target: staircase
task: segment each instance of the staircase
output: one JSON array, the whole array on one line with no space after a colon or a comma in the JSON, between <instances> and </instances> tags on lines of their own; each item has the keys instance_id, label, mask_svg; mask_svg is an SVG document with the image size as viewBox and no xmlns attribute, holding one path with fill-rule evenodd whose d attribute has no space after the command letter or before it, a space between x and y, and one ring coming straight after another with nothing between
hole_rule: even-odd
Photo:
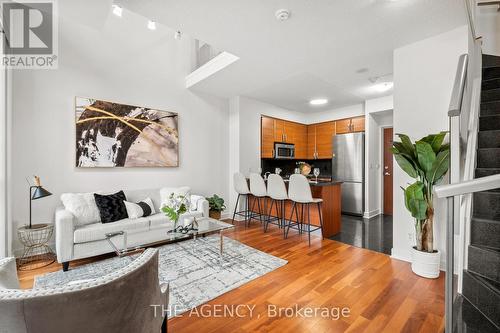
<instances>
[{"instance_id":1,"label":"staircase","mask_svg":"<svg viewBox=\"0 0 500 333\"><path fill-rule=\"evenodd\" d=\"M464 271L463 282L463 297L459 297L456 304L458 309L458 332L500 332L500 189L475 193L473 197L473 212L471 224L471 244L468 250L468 269ZM483 55L481 98L476 169L475 173L477 178L500 173L500 57Z\"/></svg>"}]
</instances>

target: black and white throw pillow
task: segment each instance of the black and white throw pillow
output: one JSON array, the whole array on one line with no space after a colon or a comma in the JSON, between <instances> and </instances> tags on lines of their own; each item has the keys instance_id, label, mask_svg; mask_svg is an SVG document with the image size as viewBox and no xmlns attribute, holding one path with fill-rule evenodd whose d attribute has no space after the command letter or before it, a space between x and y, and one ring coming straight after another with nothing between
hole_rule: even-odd
<instances>
[{"instance_id":1,"label":"black and white throw pillow","mask_svg":"<svg viewBox=\"0 0 500 333\"><path fill-rule=\"evenodd\" d=\"M126 201L124 203L126 207L127 213L129 218L133 219L136 218L148 216L156 213L155 210L154 205L151 198L147 198L137 203L130 202Z\"/></svg>"},{"instance_id":2,"label":"black and white throw pillow","mask_svg":"<svg viewBox=\"0 0 500 333\"><path fill-rule=\"evenodd\" d=\"M103 195L95 193L94 194L95 201L97 205L101 219L101 222L104 223L114 222L128 217L126 207L124 201L127 199L123 191L116 192L118 193L107 195Z\"/></svg>"}]
</instances>

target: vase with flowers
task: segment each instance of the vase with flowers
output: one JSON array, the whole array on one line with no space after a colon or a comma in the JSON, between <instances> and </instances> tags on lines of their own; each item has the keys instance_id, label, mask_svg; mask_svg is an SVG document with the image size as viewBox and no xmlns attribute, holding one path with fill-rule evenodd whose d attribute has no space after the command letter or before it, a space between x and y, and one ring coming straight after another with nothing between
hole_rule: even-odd
<instances>
[{"instance_id":1,"label":"vase with flowers","mask_svg":"<svg viewBox=\"0 0 500 333\"><path fill-rule=\"evenodd\" d=\"M177 231L179 219L181 215L187 212L189 205L189 200L187 196L183 195L177 195L172 193L165 202L162 203L161 210L170 220L174 222L174 227L170 232L175 232Z\"/></svg>"}]
</instances>

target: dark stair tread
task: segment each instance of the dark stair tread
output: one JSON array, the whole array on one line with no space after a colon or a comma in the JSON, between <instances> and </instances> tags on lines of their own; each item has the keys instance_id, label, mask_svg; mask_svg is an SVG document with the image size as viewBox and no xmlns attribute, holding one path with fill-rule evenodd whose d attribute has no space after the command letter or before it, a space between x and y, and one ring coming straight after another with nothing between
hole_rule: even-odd
<instances>
[{"instance_id":1,"label":"dark stair tread","mask_svg":"<svg viewBox=\"0 0 500 333\"><path fill-rule=\"evenodd\" d=\"M492 220L500 220L500 192L488 191L481 191L473 194L473 216Z\"/></svg>"},{"instance_id":2,"label":"dark stair tread","mask_svg":"<svg viewBox=\"0 0 500 333\"><path fill-rule=\"evenodd\" d=\"M500 172L500 168L477 168L476 171L476 178L478 178L492 175L499 174Z\"/></svg>"},{"instance_id":3,"label":"dark stair tread","mask_svg":"<svg viewBox=\"0 0 500 333\"><path fill-rule=\"evenodd\" d=\"M500 78L492 78L494 79L487 80L483 80L481 86L482 91L487 90L496 89L500 88Z\"/></svg>"},{"instance_id":4,"label":"dark stair tread","mask_svg":"<svg viewBox=\"0 0 500 333\"><path fill-rule=\"evenodd\" d=\"M500 329L494 325L491 321L463 296L459 294L456 298L453 305L454 315L454 332L461 333L499 333Z\"/></svg>"},{"instance_id":5,"label":"dark stair tread","mask_svg":"<svg viewBox=\"0 0 500 333\"><path fill-rule=\"evenodd\" d=\"M495 88L497 89L483 90L482 89L481 96L481 102L497 101L500 100L500 88Z\"/></svg>"},{"instance_id":6,"label":"dark stair tread","mask_svg":"<svg viewBox=\"0 0 500 333\"><path fill-rule=\"evenodd\" d=\"M500 168L500 148L481 148L477 150L477 167L480 168Z\"/></svg>"},{"instance_id":7,"label":"dark stair tread","mask_svg":"<svg viewBox=\"0 0 500 333\"><path fill-rule=\"evenodd\" d=\"M478 144L479 148L500 148L500 129L495 129L497 130L484 130L479 132L478 135Z\"/></svg>"},{"instance_id":8,"label":"dark stair tread","mask_svg":"<svg viewBox=\"0 0 500 333\"><path fill-rule=\"evenodd\" d=\"M482 69L482 80L488 80L500 77L500 66L494 66L492 67L487 67Z\"/></svg>"},{"instance_id":9,"label":"dark stair tread","mask_svg":"<svg viewBox=\"0 0 500 333\"><path fill-rule=\"evenodd\" d=\"M471 245L476 245L485 248L496 249L500 249L500 221L498 221L476 217L472 217L471 224Z\"/></svg>"},{"instance_id":10,"label":"dark stair tread","mask_svg":"<svg viewBox=\"0 0 500 333\"><path fill-rule=\"evenodd\" d=\"M480 108L480 115L482 116L495 115L499 115L500 113L500 101L493 101L489 102L485 102L481 103Z\"/></svg>"},{"instance_id":11,"label":"dark stair tread","mask_svg":"<svg viewBox=\"0 0 500 333\"><path fill-rule=\"evenodd\" d=\"M480 116L479 121L479 131L485 131L500 130L500 115L488 115L486 116Z\"/></svg>"},{"instance_id":12,"label":"dark stair tread","mask_svg":"<svg viewBox=\"0 0 500 333\"><path fill-rule=\"evenodd\" d=\"M500 67L500 56L484 54L482 56L482 66L483 68L494 67Z\"/></svg>"},{"instance_id":13,"label":"dark stair tread","mask_svg":"<svg viewBox=\"0 0 500 333\"><path fill-rule=\"evenodd\" d=\"M493 249L485 247L478 245L469 245L468 256L468 271L475 273L481 276L496 282L500 284L500 249Z\"/></svg>"},{"instance_id":14,"label":"dark stair tread","mask_svg":"<svg viewBox=\"0 0 500 333\"><path fill-rule=\"evenodd\" d=\"M499 297L500 297L500 282L497 282L487 278L483 277L480 275L473 272L468 271L468 273L472 275L477 279L484 285L487 287Z\"/></svg>"},{"instance_id":15,"label":"dark stair tread","mask_svg":"<svg viewBox=\"0 0 500 333\"><path fill-rule=\"evenodd\" d=\"M500 287L495 282L480 276L467 270L463 270L463 296L488 318L491 322L497 326L500 326Z\"/></svg>"}]
</instances>

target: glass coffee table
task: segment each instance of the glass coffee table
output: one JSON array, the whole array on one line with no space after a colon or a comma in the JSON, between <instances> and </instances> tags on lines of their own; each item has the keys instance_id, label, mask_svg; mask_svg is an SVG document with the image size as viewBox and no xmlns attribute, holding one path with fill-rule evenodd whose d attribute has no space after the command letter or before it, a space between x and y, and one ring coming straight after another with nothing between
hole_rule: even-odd
<instances>
[{"instance_id":1,"label":"glass coffee table","mask_svg":"<svg viewBox=\"0 0 500 333\"><path fill-rule=\"evenodd\" d=\"M134 247L129 247L127 243L127 235L134 233L146 231L145 229L140 229L128 231L122 231L106 234L106 239L114 251L119 256L123 256L128 255L142 251L146 248L192 239L194 239L194 246L196 246L196 239L211 234L218 233L220 238L219 245L219 252L221 259L224 253L224 246L223 235L225 230L234 229L234 225L210 218L202 217L204 218L196 218L197 225L195 225L190 229L183 232L169 232L165 230L165 226L160 225L146 229L150 231L156 229L160 232L165 233L165 238L159 241L147 243ZM112 239L118 236L123 236L123 245L121 250L113 243Z\"/></svg>"}]
</instances>

